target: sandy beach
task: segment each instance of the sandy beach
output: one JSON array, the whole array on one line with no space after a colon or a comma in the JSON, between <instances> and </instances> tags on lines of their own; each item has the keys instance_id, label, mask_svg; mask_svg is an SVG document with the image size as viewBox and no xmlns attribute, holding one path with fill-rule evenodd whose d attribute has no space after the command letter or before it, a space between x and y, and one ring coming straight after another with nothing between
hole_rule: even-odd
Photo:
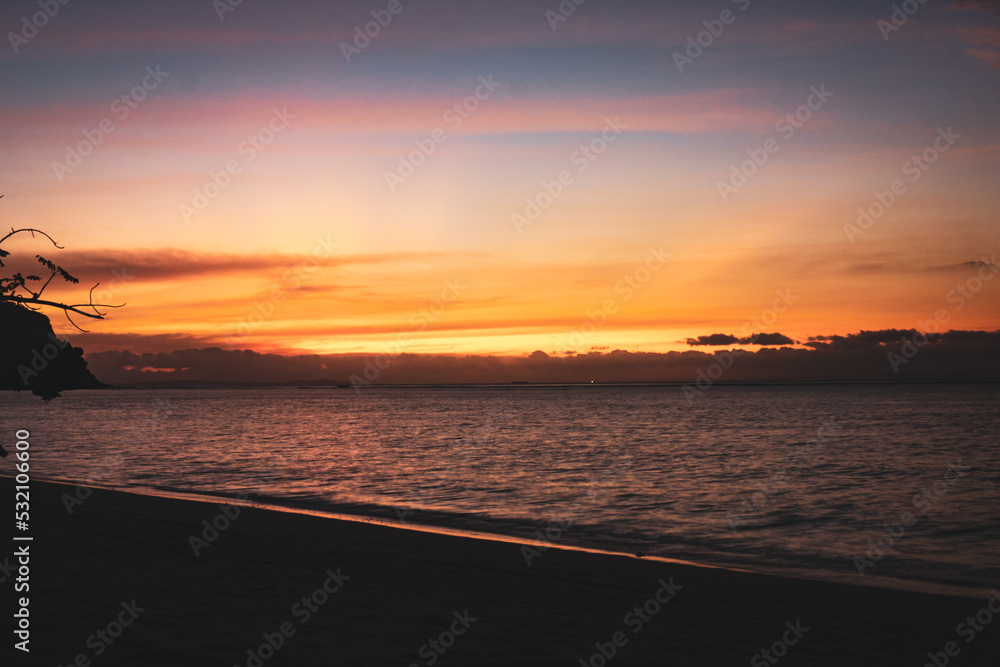
<instances>
[{"instance_id":1,"label":"sandy beach","mask_svg":"<svg viewBox=\"0 0 1000 667\"><path fill-rule=\"evenodd\" d=\"M977 631L962 623L988 607L986 599L950 597L782 578L617 556L550 549L527 565L519 544L481 540L246 507L234 507L96 489L68 512L65 497L77 497L76 486L31 482L30 567L30 655L10 649L10 629L4 665L365 665L839 665L924 666L932 653L954 665L992 666L1000 652L1000 620ZM11 601L15 573L4 570L6 598ZM1 478L4 497L14 498L13 480ZM205 521L224 527L218 533L206 529Z\"/></svg>"}]
</instances>

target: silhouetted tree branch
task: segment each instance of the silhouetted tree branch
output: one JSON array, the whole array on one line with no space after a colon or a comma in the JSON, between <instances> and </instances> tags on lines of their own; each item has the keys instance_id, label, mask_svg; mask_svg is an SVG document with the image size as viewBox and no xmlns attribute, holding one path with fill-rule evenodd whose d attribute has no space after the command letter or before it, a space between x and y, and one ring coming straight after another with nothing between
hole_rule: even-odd
<instances>
[{"instance_id":1,"label":"silhouetted tree branch","mask_svg":"<svg viewBox=\"0 0 1000 667\"><path fill-rule=\"evenodd\" d=\"M67 304L41 298L45 290L57 276L66 282L79 285L79 280L61 267L40 255L35 255L36 261L49 271L49 275L44 279L36 275L23 275L20 271L8 277L0 277L0 301L7 301L21 304L32 310L39 310L43 306L53 307L63 310L70 323L78 330L85 331L72 320L69 313L73 313L94 319L103 319L106 314L98 308L120 308L126 304L114 305L93 302L93 292L101 283L96 284L90 289L87 303ZM43 231L31 228L13 229L0 240L0 246L6 241L17 234L28 233L35 239L36 234L48 240L56 249L64 249L56 240ZM0 247L0 267L5 267L3 260L12 254ZM31 283L42 283L35 291Z\"/></svg>"}]
</instances>

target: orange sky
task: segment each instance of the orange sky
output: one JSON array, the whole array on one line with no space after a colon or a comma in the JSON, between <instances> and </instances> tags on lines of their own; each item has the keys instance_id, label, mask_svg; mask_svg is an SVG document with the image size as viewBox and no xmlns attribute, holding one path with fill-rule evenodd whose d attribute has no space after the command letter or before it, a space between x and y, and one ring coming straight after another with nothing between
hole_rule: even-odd
<instances>
[{"instance_id":1,"label":"orange sky","mask_svg":"<svg viewBox=\"0 0 1000 667\"><path fill-rule=\"evenodd\" d=\"M20 50L0 57L9 85L2 138L5 224L46 229L67 248L59 253L23 238L4 245L12 253L46 255L98 288L99 297L128 304L101 322L88 322L93 350L143 347L143 336L185 336L187 342L281 352L370 353L401 343L408 352L525 354L614 349L661 351L688 349L684 339L715 333L780 332L794 339L871 329L910 328L945 312L947 329L1000 329L1000 280L993 281L1000 227L997 45L1000 21L988 12L931 6L886 41L876 26L883 8L748 10L681 73L672 56L703 28L699 6L629 2L616 12L595 5L553 33L538 7L513 3L489 25L470 8L452 7L451 22L433 21L444 8L409 9L414 19L381 36L350 64L317 25L354 26L366 13L317 8L277 22L267 8L246 6L223 21L191 2L178 5L184 20L67 11ZM897 180L900 194L864 233L847 228ZM723 198L719 186L754 155L767 157L740 186ZM158 66L165 74L131 106L115 105ZM101 139L76 167L58 168L87 137ZM107 33L107 39L73 39L73 27ZM412 174L398 167L423 145ZM913 158L927 152L934 162L914 168ZM812 96L819 88L833 93L823 102ZM143 33L143 41L112 38Z\"/></svg>"}]
</instances>

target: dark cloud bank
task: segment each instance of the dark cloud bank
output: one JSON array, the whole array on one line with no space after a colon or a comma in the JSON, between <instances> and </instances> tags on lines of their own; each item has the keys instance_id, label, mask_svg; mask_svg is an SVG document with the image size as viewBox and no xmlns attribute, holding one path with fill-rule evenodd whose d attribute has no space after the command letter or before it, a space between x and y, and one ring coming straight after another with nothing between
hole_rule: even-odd
<instances>
[{"instance_id":1,"label":"dark cloud bank","mask_svg":"<svg viewBox=\"0 0 1000 667\"><path fill-rule=\"evenodd\" d=\"M720 333L700 336L696 338L690 338L685 341L690 346L709 346L748 345L771 346L792 345L798 342L780 333L760 333L752 336L739 338L733 335Z\"/></svg>"},{"instance_id":2,"label":"dark cloud bank","mask_svg":"<svg viewBox=\"0 0 1000 667\"><path fill-rule=\"evenodd\" d=\"M727 349L711 353L695 350L682 352L646 353L617 350L570 356L551 356L539 351L525 357L457 356L402 354L397 356L321 355L286 356L211 348L137 354L126 351L107 351L86 355L90 367L100 380L114 385L145 384L196 386L203 384L304 384L313 383L358 384L360 379L373 384L428 384L481 383L695 382L707 373L717 382L1000 381L1000 332L954 331L926 337L913 330L863 331L849 336L822 336L809 339L804 348L764 348L755 352Z\"/></svg>"}]
</instances>

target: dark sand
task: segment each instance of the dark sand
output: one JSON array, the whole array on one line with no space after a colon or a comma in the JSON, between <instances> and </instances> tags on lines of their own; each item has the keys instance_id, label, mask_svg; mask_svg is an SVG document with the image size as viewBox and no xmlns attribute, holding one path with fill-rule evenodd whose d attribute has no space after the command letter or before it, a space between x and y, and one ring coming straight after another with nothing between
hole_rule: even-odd
<instances>
[{"instance_id":1,"label":"dark sand","mask_svg":"<svg viewBox=\"0 0 1000 667\"><path fill-rule=\"evenodd\" d=\"M31 497L31 655L11 650L13 618L5 613L3 665L70 665L81 654L94 665L248 665L247 650L284 624L295 631L273 657L256 665L430 665L520 665L597 665L595 642L608 643L617 631L626 641L607 665L751 665L755 654L782 638L788 621L809 628L777 665L898 666L920 667L952 640L961 651L952 666L1000 666L1000 615L969 643L956 633L956 625L986 606L986 599L959 598L824 583L553 549L527 566L518 545L248 508L196 558L188 539L220 512L218 505L98 490L69 516L59 497L74 487L32 481ZM338 571L350 578L307 620L292 607ZM645 603L669 580L684 587L636 632L638 622L624 617ZM134 601L144 610L110 646L90 636L124 614L122 604ZM465 610L476 619L441 657L424 644L446 631ZM0 479L4 502L13 504L13 480ZM3 585L6 600L14 596L11 577Z\"/></svg>"}]
</instances>

